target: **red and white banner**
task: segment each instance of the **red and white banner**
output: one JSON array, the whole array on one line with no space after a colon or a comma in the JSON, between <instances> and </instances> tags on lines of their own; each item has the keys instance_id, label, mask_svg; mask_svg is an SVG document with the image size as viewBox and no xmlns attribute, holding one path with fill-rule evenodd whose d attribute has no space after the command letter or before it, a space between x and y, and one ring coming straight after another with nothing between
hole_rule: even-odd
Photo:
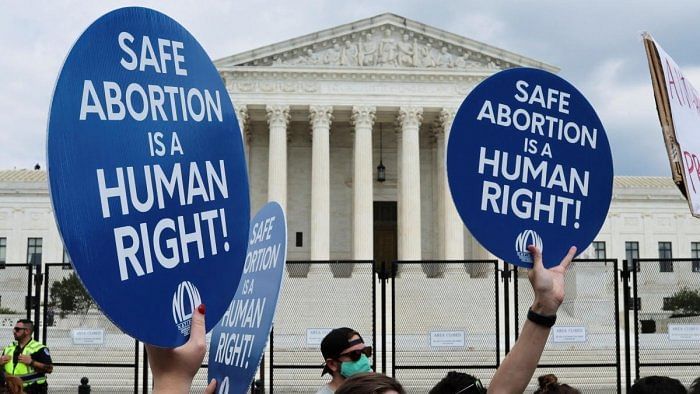
<instances>
[{"instance_id":1,"label":"red and white banner","mask_svg":"<svg viewBox=\"0 0 700 394\"><path fill-rule=\"evenodd\" d=\"M700 217L700 95L675 62L648 33L644 33L643 38L651 73L658 113L670 161L673 179L687 198L693 216Z\"/></svg>"}]
</instances>

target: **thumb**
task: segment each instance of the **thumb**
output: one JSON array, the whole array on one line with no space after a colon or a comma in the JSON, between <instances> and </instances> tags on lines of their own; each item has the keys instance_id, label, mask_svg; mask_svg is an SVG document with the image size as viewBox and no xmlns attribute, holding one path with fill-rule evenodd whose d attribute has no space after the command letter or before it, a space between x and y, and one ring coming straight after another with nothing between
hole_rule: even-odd
<instances>
[{"instance_id":1,"label":"thumb","mask_svg":"<svg viewBox=\"0 0 700 394\"><path fill-rule=\"evenodd\" d=\"M217 383L216 379L211 379L213 380L209 383L204 392L204 394L214 394L216 390L217 384Z\"/></svg>"},{"instance_id":2,"label":"thumb","mask_svg":"<svg viewBox=\"0 0 700 394\"><path fill-rule=\"evenodd\" d=\"M202 338L206 335L205 326L205 315L206 308L204 304L200 304L193 312L192 320L191 322L190 339L195 338Z\"/></svg>"},{"instance_id":3,"label":"thumb","mask_svg":"<svg viewBox=\"0 0 700 394\"><path fill-rule=\"evenodd\" d=\"M542 255L540 249L534 245L528 245L527 249L530 253L532 257L533 263L533 269L544 269L543 263L542 260Z\"/></svg>"}]
</instances>

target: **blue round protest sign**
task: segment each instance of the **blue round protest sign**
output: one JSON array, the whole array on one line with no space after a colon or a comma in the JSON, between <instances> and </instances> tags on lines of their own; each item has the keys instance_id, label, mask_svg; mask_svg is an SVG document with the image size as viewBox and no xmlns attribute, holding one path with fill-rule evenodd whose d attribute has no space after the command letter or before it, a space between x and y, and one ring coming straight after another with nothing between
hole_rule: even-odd
<instances>
[{"instance_id":1,"label":"blue round protest sign","mask_svg":"<svg viewBox=\"0 0 700 394\"><path fill-rule=\"evenodd\" d=\"M216 379L219 383L217 392L222 394L247 392L260 362L271 330L275 311L281 288L286 258L287 242L287 230L284 212L278 202L268 202L251 221L248 245L243 275L230 283L231 288L237 288L234 298L221 320L212 331L209 354L208 369L209 381Z\"/></svg>"},{"instance_id":2,"label":"blue round protest sign","mask_svg":"<svg viewBox=\"0 0 700 394\"><path fill-rule=\"evenodd\" d=\"M185 28L164 14L145 8L132 7L115 10L99 18L79 37L67 57L56 83L48 125L48 173L53 207L60 233L81 281L107 317L128 334L147 343L171 348L187 341L193 308L204 302L207 308L207 329L215 325L231 301L230 283L241 275L246 248L250 205L244 152L234 108L220 76L206 52Z\"/></svg>"},{"instance_id":3,"label":"blue round protest sign","mask_svg":"<svg viewBox=\"0 0 700 394\"><path fill-rule=\"evenodd\" d=\"M571 246L576 246L579 252L584 250L596 236L605 220L611 200L613 177L613 165L609 144L602 124L591 104L574 86L554 74L537 69L519 68L499 72L476 86L459 108L451 129L447 151L447 168L449 185L456 208L471 233L482 246L504 261L524 267L532 267L532 262L526 246L533 244L541 248L546 268L557 265Z\"/></svg>"}]
</instances>

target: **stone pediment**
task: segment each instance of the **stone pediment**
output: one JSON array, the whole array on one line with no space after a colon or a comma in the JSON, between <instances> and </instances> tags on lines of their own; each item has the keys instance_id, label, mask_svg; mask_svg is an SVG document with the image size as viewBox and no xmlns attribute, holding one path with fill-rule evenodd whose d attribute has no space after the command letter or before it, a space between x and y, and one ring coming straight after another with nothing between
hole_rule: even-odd
<instances>
[{"instance_id":1,"label":"stone pediment","mask_svg":"<svg viewBox=\"0 0 700 394\"><path fill-rule=\"evenodd\" d=\"M553 66L438 29L392 14L384 14L289 40L218 60L214 63L221 71L238 67L310 68L387 69L435 69L461 71L492 71L521 66L541 68L551 71L558 71Z\"/></svg>"}]
</instances>

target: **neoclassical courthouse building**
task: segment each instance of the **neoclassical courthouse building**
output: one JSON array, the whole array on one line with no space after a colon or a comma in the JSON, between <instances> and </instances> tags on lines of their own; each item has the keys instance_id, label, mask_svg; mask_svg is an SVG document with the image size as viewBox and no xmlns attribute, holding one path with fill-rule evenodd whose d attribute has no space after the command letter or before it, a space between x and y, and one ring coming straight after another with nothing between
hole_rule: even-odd
<instances>
[{"instance_id":1,"label":"neoclassical courthouse building","mask_svg":"<svg viewBox=\"0 0 700 394\"><path fill-rule=\"evenodd\" d=\"M269 199L281 202L288 215L288 260L453 260L490 258L489 254L470 235L458 217L447 186L444 164L447 137L457 108L473 87L493 73L510 67L533 67L557 72L551 65L391 14L384 14L216 60L217 66L234 103L245 142L253 213ZM654 257L700 257L700 223L690 215L687 204L669 177L615 177L612 206L600 234L585 256L623 259L627 256ZM4 170L0 172L0 262L25 262L36 244L43 250L43 261L63 262L63 249L53 220L44 170ZM384 180L377 180L380 162L385 169ZM656 131L658 124L649 124L650 133Z\"/></svg>"},{"instance_id":2,"label":"neoclassical courthouse building","mask_svg":"<svg viewBox=\"0 0 700 394\"><path fill-rule=\"evenodd\" d=\"M532 67L557 72L555 66L391 14L384 14L219 59L215 62L236 109L246 147L252 211L257 211L268 199L280 201L288 216L288 260L464 260L493 258L467 232L456 212L447 186L444 164L447 138L456 109L474 86L497 71L514 67ZM690 215L686 201L669 177L615 177L612 204L605 225L584 257L624 259L628 257L700 257L700 223ZM33 253L42 253L43 262L62 262L65 258L52 215L44 170L0 170L0 262L27 262ZM664 275L665 289L699 284L700 263L673 267L658 263L649 269ZM642 295L642 309L662 310L663 295L651 291ZM647 132L658 132L659 124L649 124Z\"/></svg>"}]
</instances>

